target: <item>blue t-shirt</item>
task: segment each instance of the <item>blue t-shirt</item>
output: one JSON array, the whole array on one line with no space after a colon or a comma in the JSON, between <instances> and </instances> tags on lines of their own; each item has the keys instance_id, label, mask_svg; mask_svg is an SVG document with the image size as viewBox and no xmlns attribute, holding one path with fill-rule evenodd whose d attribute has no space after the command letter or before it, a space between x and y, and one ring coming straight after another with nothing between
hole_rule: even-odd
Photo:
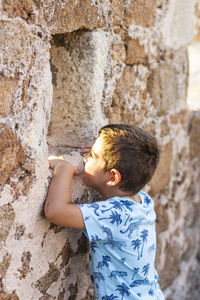
<instances>
[{"instance_id":1,"label":"blue t-shirt","mask_svg":"<svg viewBox=\"0 0 200 300\"><path fill-rule=\"evenodd\" d=\"M144 192L140 190L139 195L141 199L141 204L137 203L127 197L114 197L106 200L88 204L82 204L78 205L82 212L86 229L84 232L89 240L90 246L90 259L89 264L91 277L94 283L96 299L101 300L122 300L120 299L133 300L139 299L148 300L165 300L160 288L157 273L154 267L156 247L155 216L153 200Z\"/></svg>"}]
</instances>

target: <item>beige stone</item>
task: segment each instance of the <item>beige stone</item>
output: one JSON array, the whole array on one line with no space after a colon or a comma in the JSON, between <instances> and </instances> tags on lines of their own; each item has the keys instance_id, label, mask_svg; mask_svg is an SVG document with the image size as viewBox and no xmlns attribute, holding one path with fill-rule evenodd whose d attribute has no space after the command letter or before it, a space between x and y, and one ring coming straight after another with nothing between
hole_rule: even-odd
<instances>
[{"instance_id":1,"label":"beige stone","mask_svg":"<svg viewBox=\"0 0 200 300\"><path fill-rule=\"evenodd\" d=\"M183 47L187 47L188 44L192 42L193 36L193 22L190 21L193 19L194 9L194 5L195 1L193 0L189 1L185 0L180 1L170 0L165 15L160 23L160 30L162 34L162 43L165 48L171 48L177 50Z\"/></svg>"},{"instance_id":2,"label":"beige stone","mask_svg":"<svg viewBox=\"0 0 200 300\"><path fill-rule=\"evenodd\" d=\"M127 123L128 122L132 122L132 124L135 120L134 115L134 111L133 109L129 109L130 102L134 102L133 95L134 91L135 73L134 69L130 66L126 66L123 71L121 76L119 80L117 81L115 90L113 94L113 97L111 107L109 107L105 110L106 114L106 115L110 120L110 122L117 123L123 122Z\"/></svg>"},{"instance_id":3,"label":"beige stone","mask_svg":"<svg viewBox=\"0 0 200 300\"><path fill-rule=\"evenodd\" d=\"M8 252L3 258L3 259L0 263L0 277L1 277L5 276L6 273L8 268L9 268L11 259L11 256ZM3 215L3 219L5 218ZM5 213L5 210L4 211Z\"/></svg>"},{"instance_id":4,"label":"beige stone","mask_svg":"<svg viewBox=\"0 0 200 300\"><path fill-rule=\"evenodd\" d=\"M195 13L194 28L194 38L196 41L200 41L200 3L197 1L196 0L195 7Z\"/></svg>"},{"instance_id":5,"label":"beige stone","mask_svg":"<svg viewBox=\"0 0 200 300\"><path fill-rule=\"evenodd\" d=\"M158 167L150 183L150 193L153 195L157 194L163 191L167 186L169 182L171 174L170 172L171 168L172 154L172 141L171 141L165 145L166 146L161 147L161 151L160 160Z\"/></svg>"},{"instance_id":6,"label":"beige stone","mask_svg":"<svg viewBox=\"0 0 200 300\"><path fill-rule=\"evenodd\" d=\"M184 109L185 110L182 110L178 113L174 114L170 116L170 120L172 124L176 124L180 123L183 124L187 124L189 120L190 112L188 110Z\"/></svg>"},{"instance_id":7,"label":"beige stone","mask_svg":"<svg viewBox=\"0 0 200 300\"><path fill-rule=\"evenodd\" d=\"M20 17L26 20L30 19L32 17L33 11L33 1L31 0L25 0L27 1L19 0L3 0L2 3L3 10L8 14L8 17L13 18Z\"/></svg>"},{"instance_id":8,"label":"beige stone","mask_svg":"<svg viewBox=\"0 0 200 300\"><path fill-rule=\"evenodd\" d=\"M22 267L18 269L18 271L20 274L19 278L22 279L24 279L27 275L30 270L31 255L30 251L26 251L28 252L23 252L21 257Z\"/></svg>"},{"instance_id":9,"label":"beige stone","mask_svg":"<svg viewBox=\"0 0 200 300\"><path fill-rule=\"evenodd\" d=\"M15 217L14 209L13 208L10 204L5 204L7 205L0 206L0 242L6 241L7 238L10 231L11 227L13 224Z\"/></svg>"},{"instance_id":10,"label":"beige stone","mask_svg":"<svg viewBox=\"0 0 200 300\"><path fill-rule=\"evenodd\" d=\"M126 59L126 52L125 45L123 41L117 43L113 43L111 46L111 57L114 63L114 64L125 63Z\"/></svg>"},{"instance_id":11,"label":"beige stone","mask_svg":"<svg viewBox=\"0 0 200 300\"><path fill-rule=\"evenodd\" d=\"M160 278L160 284L163 289L164 289L173 282L174 279L179 275L180 271L179 265L181 257L181 247L179 243L177 242L171 241L169 242L168 242L165 249L165 253L168 253L168 257L167 255L165 263L163 270L162 275Z\"/></svg>"},{"instance_id":12,"label":"beige stone","mask_svg":"<svg viewBox=\"0 0 200 300\"><path fill-rule=\"evenodd\" d=\"M107 60L107 34L101 31L96 31L92 32L84 30L64 35L56 35L52 41L51 56L51 63L53 75L54 94L53 99L50 124L48 134L48 143L53 146L80 147L83 142L92 143L96 134L98 129L104 124L104 118L102 111L101 102L104 85L104 70Z\"/></svg>"},{"instance_id":13,"label":"beige stone","mask_svg":"<svg viewBox=\"0 0 200 300\"><path fill-rule=\"evenodd\" d=\"M93 5L91 0L87 0L83 1L80 0L76 1L65 0L61 2L53 2L55 3L45 1L42 8L41 21L42 22L43 17L51 29L51 33L54 34L70 32L75 31L81 29L87 29L91 30L96 28L100 28L105 26L105 17L102 10Z\"/></svg>"},{"instance_id":14,"label":"beige stone","mask_svg":"<svg viewBox=\"0 0 200 300\"><path fill-rule=\"evenodd\" d=\"M129 65L136 64L146 64L147 62L147 58L144 51L144 46L139 44L139 40L135 39L132 39L128 41L127 50L126 64L131 64Z\"/></svg>"},{"instance_id":15,"label":"beige stone","mask_svg":"<svg viewBox=\"0 0 200 300\"><path fill-rule=\"evenodd\" d=\"M169 220L168 211L165 205L164 207L162 204L158 203L155 207L155 209L157 217L157 232L158 236L161 232L167 231L167 230L169 226Z\"/></svg>"},{"instance_id":16,"label":"beige stone","mask_svg":"<svg viewBox=\"0 0 200 300\"><path fill-rule=\"evenodd\" d=\"M111 11L112 15L112 22L113 26L119 26L123 24L124 12L124 5L123 0L113 0L112 3L112 7Z\"/></svg>"},{"instance_id":17,"label":"beige stone","mask_svg":"<svg viewBox=\"0 0 200 300\"><path fill-rule=\"evenodd\" d=\"M167 120L163 120L160 125L161 129L161 133L160 134L161 137L167 136L169 133L170 127L169 129L168 121Z\"/></svg>"},{"instance_id":18,"label":"beige stone","mask_svg":"<svg viewBox=\"0 0 200 300\"><path fill-rule=\"evenodd\" d=\"M49 263L49 268L48 272L35 283L35 287L37 287L41 293L45 294L48 289L51 285L52 283L57 281L60 275L60 272L55 265L51 263L50 265Z\"/></svg>"},{"instance_id":19,"label":"beige stone","mask_svg":"<svg viewBox=\"0 0 200 300\"><path fill-rule=\"evenodd\" d=\"M198 112L197 112L193 114L190 120L190 124L189 128L190 132L190 157L192 158L196 157L200 157L200 113Z\"/></svg>"},{"instance_id":20,"label":"beige stone","mask_svg":"<svg viewBox=\"0 0 200 300\"><path fill-rule=\"evenodd\" d=\"M4 184L13 173L25 160L25 153L23 149L13 133L6 125L0 124L0 184Z\"/></svg>"},{"instance_id":21,"label":"beige stone","mask_svg":"<svg viewBox=\"0 0 200 300\"><path fill-rule=\"evenodd\" d=\"M150 94L152 98L152 104L156 107L158 116L159 115L161 115L165 114L165 111L170 109L174 104L175 103L177 103L178 97L177 84L178 86L176 71L174 68L173 64L166 62L162 63L161 63L157 69L153 70L151 74L148 79L148 91Z\"/></svg>"},{"instance_id":22,"label":"beige stone","mask_svg":"<svg viewBox=\"0 0 200 300\"><path fill-rule=\"evenodd\" d=\"M28 69L28 65L30 64L31 56L30 37L26 26L19 20L0 20L0 36L1 54L3 58L3 65L1 65L2 71L9 74L10 72L13 77L17 72Z\"/></svg>"},{"instance_id":23,"label":"beige stone","mask_svg":"<svg viewBox=\"0 0 200 300\"><path fill-rule=\"evenodd\" d=\"M3 300L20 300L16 293L14 291L12 294L8 294L4 292L0 292L0 299Z\"/></svg>"},{"instance_id":24,"label":"beige stone","mask_svg":"<svg viewBox=\"0 0 200 300\"><path fill-rule=\"evenodd\" d=\"M0 117L5 117L9 114L10 110L11 107L14 100L14 94L16 90L17 82L19 82L15 79L11 78L7 78L3 76L0 76Z\"/></svg>"},{"instance_id":25,"label":"beige stone","mask_svg":"<svg viewBox=\"0 0 200 300\"><path fill-rule=\"evenodd\" d=\"M152 26L154 23L154 17L155 5L155 1L153 0L138 0L134 1L131 1L130 5L125 9L124 20L124 22L127 27L133 24L141 26L148 27Z\"/></svg>"}]
</instances>

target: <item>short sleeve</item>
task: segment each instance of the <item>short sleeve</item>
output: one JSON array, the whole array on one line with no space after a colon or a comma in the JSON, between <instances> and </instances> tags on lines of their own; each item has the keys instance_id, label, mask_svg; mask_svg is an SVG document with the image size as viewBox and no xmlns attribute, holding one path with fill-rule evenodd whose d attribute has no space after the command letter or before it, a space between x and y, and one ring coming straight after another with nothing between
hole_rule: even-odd
<instances>
[{"instance_id":1,"label":"short sleeve","mask_svg":"<svg viewBox=\"0 0 200 300\"><path fill-rule=\"evenodd\" d=\"M101 202L97 202L89 204L80 204L76 205L80 208L83 216L86 229L86 235L88 238L90 243L100 241L106 241L112 239L115 234L113 231L115 227L117 228L122 222L122 218L121 213L114 209L113 206L112 201L99 201ZM115 224L117 226L111 226Z\"/></svg>"}]
</instances>

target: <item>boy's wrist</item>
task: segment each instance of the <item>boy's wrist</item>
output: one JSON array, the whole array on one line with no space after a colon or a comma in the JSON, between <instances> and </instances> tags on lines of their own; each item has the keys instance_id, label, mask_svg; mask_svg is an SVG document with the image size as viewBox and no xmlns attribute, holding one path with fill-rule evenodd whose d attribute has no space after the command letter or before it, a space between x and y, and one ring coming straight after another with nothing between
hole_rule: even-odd
<instances>
[{"instance_id":1,"label":"boy's wrist","mask_svg":"<svg viewBox=\"0 0 200 300\"><path fill-rule=\"evenodd\" d=\"M68 175L71 174L73 176L76 172L75 173L75 168L69 163L65 161L61 162L59 162L55 167L54 171L54 175L61 174L61 172L64 176L64 174Z\"/></svg>"}]
</instances>

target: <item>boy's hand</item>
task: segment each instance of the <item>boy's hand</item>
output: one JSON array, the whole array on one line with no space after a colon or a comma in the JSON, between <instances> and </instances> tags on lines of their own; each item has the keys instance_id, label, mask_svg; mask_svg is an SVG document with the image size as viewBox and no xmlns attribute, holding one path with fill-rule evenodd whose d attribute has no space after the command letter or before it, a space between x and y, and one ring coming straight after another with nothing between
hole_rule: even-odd
<instances>
[{"instance_id":1,"label":"boy's hand","mask_svg":"<svg viewBox=\"0 0 200 300\"><path fill-rule=\"evenodd\" d=\"M49 168L50 168L55 171L53 172L56 173L54 172L59 168L65 168L73 172L71 173L74 175L76 175L78 173L74 166L69 162L63 159L49 159Z\"/></svg>"},{"instance_id":2,"label":"boy's hand","mask_svg":"<svg viewBox=\"0 0 200 300\"><path fill-rule=\"evenodd\" d=\"M69 227L83 230L85 229L84 220L80 208L76 205L72 203L71 194L71 189L72 185L73 177L77 172L73 165L69 162L64 159L55 159L52 157L54 159L49 159L49 166L54 172L52 179L50 183L44 208L44 213L47 218L52 222L60 226Z\"/></svg>"}]
</instances>

